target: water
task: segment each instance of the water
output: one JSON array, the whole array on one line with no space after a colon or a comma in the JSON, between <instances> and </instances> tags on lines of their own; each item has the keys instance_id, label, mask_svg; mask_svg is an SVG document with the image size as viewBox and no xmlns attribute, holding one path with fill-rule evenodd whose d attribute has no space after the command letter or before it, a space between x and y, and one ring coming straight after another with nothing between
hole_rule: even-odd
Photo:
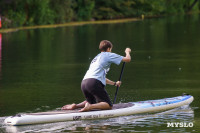
<instances>
[{"instance_id":1,"label":"water","mask_svg":"<svg viewBox=\"0 0 200 133\"><path fill-rule=\"evenodd\" d=\"M2 34L2 41L0 55L0 132L102 132L192 132L200 132L199 96L200 92L200 51L200 40L199 36L200 32L200 15L193 15L191 16L179 16L158 18L141 21L116 24L89 25L47 29L25 30L12 33ZM114 44L113 52L123 55L126 47L132 48L132 62L126 64L122 81L122 85L118 93L117 102L125 102L158 99L180 95L184 92L193 95L195 99L189 107L181 108L162 113L137 115L109 119L65 122L50 124L44 124L28 126L13 127L3 125L3 121L6 117L17 113L34 112L53 110L68 103L81 102L84 98L80 89L80 83L93 57L98 54L98 46L100 41L105 39L109 40ZM107 77L112 80L116 81L119 77L121 66L112 65ZM194 126L177 128L173 127L167 127L167 122L193 122ZM107 90L113 100L116 87L107 85Z\"/></svg>"}]
</instances>

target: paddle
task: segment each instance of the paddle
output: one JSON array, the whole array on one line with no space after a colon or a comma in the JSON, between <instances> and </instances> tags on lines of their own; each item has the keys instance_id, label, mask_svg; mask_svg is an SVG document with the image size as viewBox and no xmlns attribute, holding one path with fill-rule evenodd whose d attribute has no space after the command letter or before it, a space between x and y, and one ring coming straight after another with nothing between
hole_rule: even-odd
<instances>
[{"instance_id":1,"label":"paddle","mask_svg":"<svg viewBox=\"0 0 200 133\"><path fill-rule=\"evenodd\" d=\"M125 61L122 66L121 73L120 74L119 81L121 81L124 68L125 64ZM117 86L114 99L113 104L116 102L117 95L119 88L119 86Z\"/></svg>"}]
</instances>

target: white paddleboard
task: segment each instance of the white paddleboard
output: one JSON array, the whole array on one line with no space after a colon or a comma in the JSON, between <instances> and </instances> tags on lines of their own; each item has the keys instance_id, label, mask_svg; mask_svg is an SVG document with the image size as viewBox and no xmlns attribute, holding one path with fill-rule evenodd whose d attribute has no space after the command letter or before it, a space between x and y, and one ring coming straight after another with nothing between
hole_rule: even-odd
<instances>
[{"instance_id":1,"label":"white paddleboard","mask_svg":"<svg viewBox=\"0 0 200 133\"><path fill-rule=\"evenodd\" d=\"M179 107L181 106L190 104L193 100L193 96L189 95L184 95L182 96L174 97L170 98L166 98L157 100L153 100L134 102L115 104L114 105L112 110L95 110L87 112L78 112L78 110L67 110L69 111L62 110L56 111L42 112L36 113L18 114L14 116L11 116L5 119L4 123L8 125L26 125L33 124L48 123L55 122L72 121L90 119L95 119L108 118L122 116L138 114L145 113L149 113L163 111Z\"/></svg>"}]
</instances>

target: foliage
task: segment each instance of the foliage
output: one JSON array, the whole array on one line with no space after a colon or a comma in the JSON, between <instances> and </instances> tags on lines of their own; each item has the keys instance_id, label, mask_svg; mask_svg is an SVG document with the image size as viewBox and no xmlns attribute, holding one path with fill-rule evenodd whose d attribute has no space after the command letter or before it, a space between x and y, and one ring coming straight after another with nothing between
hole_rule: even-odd
<instances>
[{"instance_id":1,"label":"foliage","mask_svg":"<svg viewBox=\"0 0 200 133\"><path fill-rule=\"evenodd\" d=\"M141 15L148 16L162 15L171 14L184 13L192 11L194 12L198 12L200 8L200 0L1 0L0 3L1 6L0 11L0 16L2 16L2 23L4 28L11 27L16 27L34 25L44 25L49 24L62 23L74 21L96 20L107 19L114 19L132 17L140 17Z\"/></svg>"},{"instance_id":2,"label":"foliage","mask_svg":"<svg viewBox=\"0 0 200 133\"><path fill-rule=\"evenodd\" d=\"M55 19L54 17L55 23L62 23L72 21L75 14L73 8L74 8L76 3L75 2L74 0L54 0L50 2L50 8L53 10L55 14Z\"/></svg>"},{"instance_id":3,"label":"foliage","mask_svg":"<svg viewBox=\"0 0 200 133\"><path fill-rule=\"evenodd\" d=\"M94 8L95 2L94 0L77 0L77 12L78 20L81 20L79 21L84 20L90 20L92 16L92 12Z\"/></svg>"}]
</instances>

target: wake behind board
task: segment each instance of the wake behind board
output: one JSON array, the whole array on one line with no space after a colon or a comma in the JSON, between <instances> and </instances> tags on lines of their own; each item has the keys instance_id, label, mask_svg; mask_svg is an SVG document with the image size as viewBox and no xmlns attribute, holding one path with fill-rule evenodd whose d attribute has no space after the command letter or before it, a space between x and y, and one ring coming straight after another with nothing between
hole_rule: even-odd
<instances>
[{"instance_id":1,"label":"wake behind board","mask_svg":"<svg viewBox=\"0 0 200 133\"><path fill-rule=\"evenodd\" d=\"M193 100L193 96L189 95L184 95L182 96L175 97L171 98L168 98L156 100L152 100L135 102L134 102L115 104L114 105L112 110L94 110L87 112L80 112L77 110L62 110L56 111L42 112L34 113L20 114L6 118L4 122L5 124L10 125L22 125L33 124L48 123L57 122L70 121L77 120L94 119L109 118L114 117L131 115L145 113L149 113L162 111L171 109L190 104Z\"/></svg>"}]
</instances>

